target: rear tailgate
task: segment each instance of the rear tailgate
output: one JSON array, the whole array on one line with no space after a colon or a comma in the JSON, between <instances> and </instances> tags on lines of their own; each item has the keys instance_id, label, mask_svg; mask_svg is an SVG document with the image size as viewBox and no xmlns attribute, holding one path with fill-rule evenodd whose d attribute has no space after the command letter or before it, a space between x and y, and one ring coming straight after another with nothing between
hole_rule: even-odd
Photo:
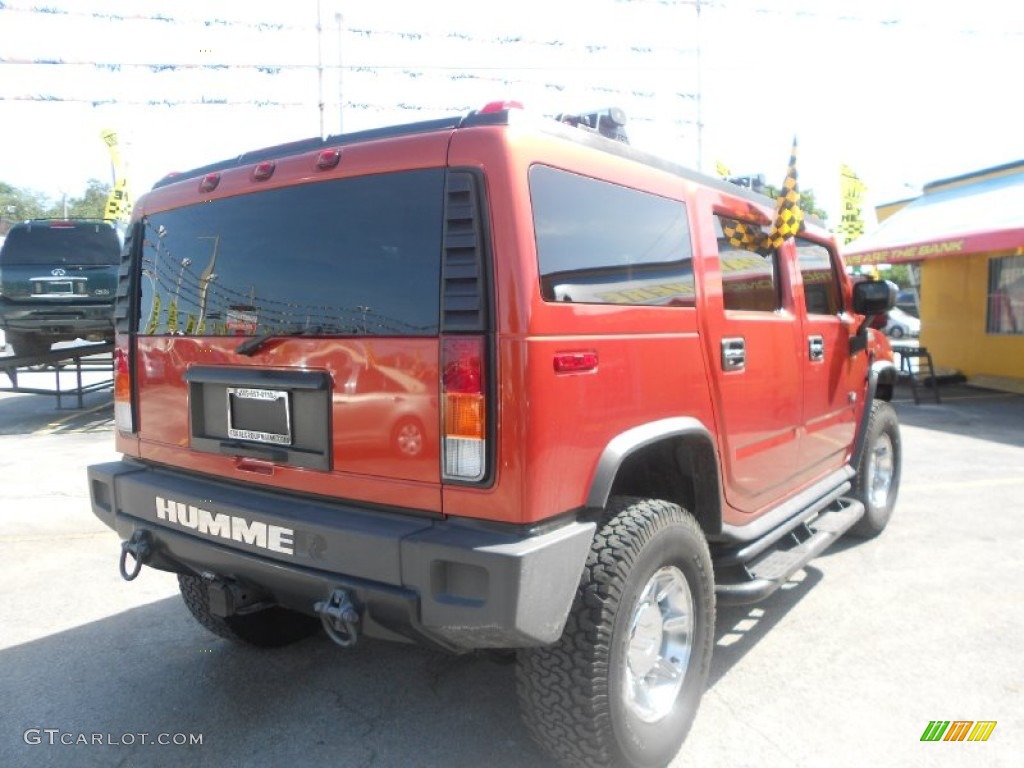
<instances>
[{"instance_id":1,"label":"rear tailgate","mask_svg":"<svg viewBox=\"0 0 1024 768\"><path fill-rule=\"evenodd\" d=\"M344 147L339 168L309 183L315 153L280 160L270 182L255 181L252 167L224 171L214 190L201 190L198 178L182 181L147 195L137 254L140 299L134 321L138 329L134 359L139 457L166 465L231 480L325 496L440 513L438 366L441 267L447 133L409 139L420 146L385 153L371 145Z\"/></svg>"}]
</instances>

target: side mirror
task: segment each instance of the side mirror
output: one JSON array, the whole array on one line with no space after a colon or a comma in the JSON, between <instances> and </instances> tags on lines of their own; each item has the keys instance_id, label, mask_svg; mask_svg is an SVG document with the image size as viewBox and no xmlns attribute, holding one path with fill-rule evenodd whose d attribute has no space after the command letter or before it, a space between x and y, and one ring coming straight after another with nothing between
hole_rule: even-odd
<instances>
[{"instance_id":1,"label":"side mirror","mask_svg":"<svg viewBox=\"0 0 1024 768\"><path fill-rule=\"evenodd\" d=\"M853 288L852 308L855 313L870 316L884 314L896 306L898 291L897 285L889 281L864 281L855 284Z\"/></svg>"},{"instance_id":2,"label":"side mirror","mask_svg":"<svg viewBox=\"0 0 1024 768\"><path fill-rule=\"evenodd\" d=\"M868 342L867 326L872 317L884 314L897 305L898 287L890 281L863 281L855 284L853 288L852 307L854 312L865 316L856 333L850 340L850 355L856 354L866 349Z\"/></svg>"}]
</instances>

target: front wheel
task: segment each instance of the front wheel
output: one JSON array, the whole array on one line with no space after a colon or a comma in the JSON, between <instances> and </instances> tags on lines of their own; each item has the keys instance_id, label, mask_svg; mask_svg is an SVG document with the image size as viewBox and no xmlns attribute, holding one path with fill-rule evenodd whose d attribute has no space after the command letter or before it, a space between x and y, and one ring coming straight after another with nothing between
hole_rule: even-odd
<instances>
[{"instance_id":1,"label":"front wheel","mask_svg":"<svg viewBox=\"0 0 1024 768\"><path fill-rule=\"evenodd\" d=\"M616 498L610 503L595 538L561 639L553 646L519 651L517 663L517 690L526 726L540 745L565 766L664 766L677 754L696 715L708 675L713 644L715 605L712 567L706 541L696 520L676 504L658 500Z\"/></svg>"},{"instance_id":2,"label":"front wheel","mask_svg":"<svg viewBox=\"0 0 1024 768\"><path fill-rule=\"evenodd\" d=\"M883 531L890 519L897 499L901 474L902 452L898 419L892 406L884 401L874 399L867 427L864 449L859 462L852 495L865 505L865 514L850 530L851 534L864 538L875 537Z\"/></svg>"}]
</instances>

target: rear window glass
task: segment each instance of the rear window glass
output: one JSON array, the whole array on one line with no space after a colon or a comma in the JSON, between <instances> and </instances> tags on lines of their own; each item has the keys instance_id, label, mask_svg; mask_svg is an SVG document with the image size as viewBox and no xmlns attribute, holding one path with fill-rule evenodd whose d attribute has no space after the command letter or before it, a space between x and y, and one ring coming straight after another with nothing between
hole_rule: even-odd
<instances>
[{"instance_id":1,"label":"rear window glass","mask_svg":"<svg viewBox=\"0 0 1024 768\"><path fill-rule=\"evenodd\" d=\"M529 178L543 299L548 301L640 305L693 306L695 299L691 241L685 203L544 166L531 167Z\"/></svg>"},{"instance_id":2,"label":"rear window glass","mask_svg":"<svg viewBox=\"0 0 1024 768\"><path fill-rule=\"evenodd\" d=\"M106 224L89 224L77 223L71 226L53 226L43 222L28 226L16 227L9 232L0 252L0 266L30 265L35 266L59 265L66 266L106 266L118 264L120 259L120 240L113 227Z\"/></svg>"},{"instance_id":3,"label":"rear window glass","mask_svg":"<svg viewBox=\"0 0 1024 768\"><path fill-rule=\"evenodd\" d=\"M432 169L313 183L239 196L151 215L144 222L139 329L146 334L247 335L285 333L357 335L435 335L438 331L444 170Z\"/></svg>"}]
</instances>

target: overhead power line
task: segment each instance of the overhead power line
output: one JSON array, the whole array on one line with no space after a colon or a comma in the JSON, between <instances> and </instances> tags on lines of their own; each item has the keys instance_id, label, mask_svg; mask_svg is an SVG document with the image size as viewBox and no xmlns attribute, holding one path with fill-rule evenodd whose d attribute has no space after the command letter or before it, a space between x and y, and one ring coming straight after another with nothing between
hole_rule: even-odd
<instances>
[{"instance_id":1,"label":"overhead power line","mask_svg":"<svg viewBox=\"0 0 1024 768\"><path fill-rule=\"evenodd\" d=\"M352 72L364 72L374 70L402 71L416 76L427 71L457 72L474 71L668 71L689 69L682 65L661 64L639 65L590 65L570 64L524 65L520 64L500 65L455 65L363 63L344 64L290 63L258 64L254 63L124 62L105 62L51 58L36 58L32 59L0 56L0 64L27 66L62 66L91 67L102 70L117 71L121 68L141 68L155 71L189 70L193 69L208 70L246 69L272 74L288 70L316 70L321 66L325 69L341 69Z\"/></svg>"},{"instance_id":2,"label":"overhead power line","mask_svg":"<svg viewBox=\"0 0 1024 768\"><path fill-rule=\"evenodd\" d=\"M894 15L875 17L843 12L838 13L819 10L821 6L794 6L790 4L752 6L729 0L612 0L614 5L651 7L699 9L703 11L724 11L739 14L771 15L791 19L810 19L891 27L907 26L917 32L937 31L966 36L1024 36L1024 29L1016 29L998 24L989 29L973 27L946 26L932 22L922 24L916 21L908 22ZM139 14L81 11L41 5L0 2L0 11L58 17L83 18L115 22L139 21L194 26L245 29L260 31L289 31L315 34L317 25L216 18L192 18L159 13ZM409 40L444 40L461 39L483 44L517 43L542 46L566 46L565 42L557 39L537 40L515 35L483 36L456 31L439 33L410 30L392 30L372 28L346 27L341 31L356 35L397 37ZM621 48L616 45L602 45L601 48Z\"/></svg>"},{"instance_id":3,"label":"overhead power line","mask_svg":"<svg viewBox=\"0 0 1024 768\"><path fill-rule=\"evenodd\" d=\"M169 16L165 14L125 14L102 12L73 11L51 6L31 5L18 5L8 2L0 2L0 11L8 11L16 13L78 18L90 18L102 21L149 21L170 24L184 24L211 27L232 27L253 29L259 31L275 31L296 30L309 31L315 29L314 25L299 25L271 22L250 22L234 19L204 19Z\"/></svg>"}]
</instances>

